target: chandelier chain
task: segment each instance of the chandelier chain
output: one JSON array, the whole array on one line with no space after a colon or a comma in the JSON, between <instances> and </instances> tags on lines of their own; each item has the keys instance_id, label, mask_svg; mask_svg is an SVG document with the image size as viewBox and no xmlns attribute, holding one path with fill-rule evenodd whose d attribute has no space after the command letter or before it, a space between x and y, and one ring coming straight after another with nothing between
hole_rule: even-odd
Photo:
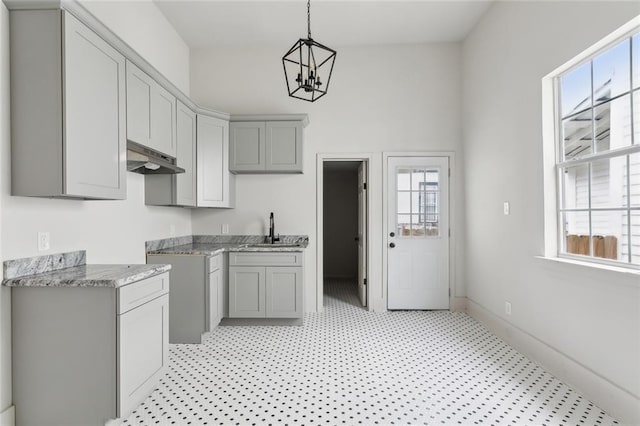
<instances>
[{"instance_id":1,"label":"chandelier chain","mask_svg":"<svg viewBox=\"0 0 640 426\"><path fill-rule=\"evenodd\" d=\"M311 35L310 18L310 0L308 0L307 3L307 10L308 28L308 39L311 39Z\"/></svg>"}]
</instances>

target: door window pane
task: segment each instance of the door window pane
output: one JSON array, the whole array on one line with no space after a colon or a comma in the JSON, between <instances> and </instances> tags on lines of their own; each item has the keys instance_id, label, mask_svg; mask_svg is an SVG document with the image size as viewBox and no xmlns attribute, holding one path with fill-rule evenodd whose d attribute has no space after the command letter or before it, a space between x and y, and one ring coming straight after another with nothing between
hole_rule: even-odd
<instances>
[{"instance_id":1,"label":"door window pane","mask_svg":"<svg viewBox=\"0 0 640 426\"><path fill-rule=\"evenodd\" d=\"M398 188L396 192L397 202L397 236L402 237L430 237L439 236L439 170L432 168L397 168L397 175Z\"/></svg>"},{"instance_id":2,"label":"door window pane","mask_svg":"<svg viewBox=\"0 0 640 426\"><path fill-rule=\"evenodd\" d=\"M410 199L411 193L408 191L404 192L398 191L397 196L397 213L402 214L411 214L411 209Z\"/></svg>"},{"instance_id":3,"label":"door window pane","mask_svg":"<svg viewBox=\"0 0 640 426\"><path fill-rule=\"evenodd\" d=\"M397 190L410 190L411 186L410 181L410 170L408 169L398 169L397 172Z\"/></svg>"},{"instance_id":4,"label":"door window pane","mask_svg":"<svg viewBox=\"0 0 640 426\"><path fill-rule=\"evenodd\" d=\"M625 39L624 41L606 51L593 59L593 90L594 104L606 101L626 92L630 91L630 39Z\"/></svg>"},{"instance_id":5,"label":"door window pane","mask_svg":"<svg viewBox=\"0 0 640 426\"><path fill-rule=\"evenodd\" d=\"M397 217L397 231L396 233L398 237L403 236L409 236L410 232L411 222L410 215L399 214Z\"/></svg>"}]
</instances>

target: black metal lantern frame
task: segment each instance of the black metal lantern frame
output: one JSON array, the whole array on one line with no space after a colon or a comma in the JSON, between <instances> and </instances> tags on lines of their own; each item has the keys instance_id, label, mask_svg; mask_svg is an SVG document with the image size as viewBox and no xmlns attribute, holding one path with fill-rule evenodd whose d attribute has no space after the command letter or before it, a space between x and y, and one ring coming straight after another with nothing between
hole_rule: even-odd
<instances>
[{"instance_id":1,"label":"black metal lantern frame","mask_svg":"<svg viewBox=\"0 0 640 426\"><path fill-rule=\"evenodd\" d=\"M311 102L318 100L327 93L336 56L336 51L315 41L311 38L310 23L310 2L308 2L308 38L298 40L282 58L285 75L289 96Z\"/></svg>"}]
</instances>

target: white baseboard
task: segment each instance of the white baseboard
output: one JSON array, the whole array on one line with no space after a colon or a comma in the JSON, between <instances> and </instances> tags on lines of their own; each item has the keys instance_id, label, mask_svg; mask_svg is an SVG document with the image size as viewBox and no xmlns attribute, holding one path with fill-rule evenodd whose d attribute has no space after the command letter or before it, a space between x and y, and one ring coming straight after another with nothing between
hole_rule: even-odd
<instances>
[{"instance_id":1,"label":"white baseboard","mask_svg":"<svg viewBox=\"0 0 640 426\"><path fill-rule=\"evenodd\" d=\"M466 312L467 308L467 298L465 297L452 297L450 300L450 311L455 312Z\"/></svg>"},{"instance_id":2,"label":"white baseboard","mask_svg":"<svg viewBox=\"0 0 640 426\"><path fill-rule=\"evenodd\" d=\"M15 408L12 404L11 406L0 413L0 426L15 426Z\"/></svg>"},{"instance_id":3,"label":"white baseboard","mask_svg":"<svg viewBox=\"0 0 640 426\"><path fill-rule=\"evenodd\" d=\"M493 333L553 375L579 392L592 402L625 425L640 425L640 399L562 353L519 328L513 325L471 300L467 299L466 306L467 313L486 327Z\"/></svg>"}]
</instances>

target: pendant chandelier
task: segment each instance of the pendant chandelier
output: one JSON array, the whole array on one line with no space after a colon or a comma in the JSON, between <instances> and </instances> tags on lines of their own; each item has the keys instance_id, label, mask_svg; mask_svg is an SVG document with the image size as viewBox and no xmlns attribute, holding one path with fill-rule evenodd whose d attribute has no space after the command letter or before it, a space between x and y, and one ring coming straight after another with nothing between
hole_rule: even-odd
<instances>
[{"instance_id":1,"label":"pendant chandelier","mask_svg":"<svg viewBox=\"0 0 640 426\"><path fill-rule=\"evenodd\" d=\"M315 101L327 93L336 55L336 51L325 46L313 40L311 36L310 23L310 0L307 0L308 38L298 40L282 58L285 75L289 96L311 102Z\"/></svg>"}]
</instances>

